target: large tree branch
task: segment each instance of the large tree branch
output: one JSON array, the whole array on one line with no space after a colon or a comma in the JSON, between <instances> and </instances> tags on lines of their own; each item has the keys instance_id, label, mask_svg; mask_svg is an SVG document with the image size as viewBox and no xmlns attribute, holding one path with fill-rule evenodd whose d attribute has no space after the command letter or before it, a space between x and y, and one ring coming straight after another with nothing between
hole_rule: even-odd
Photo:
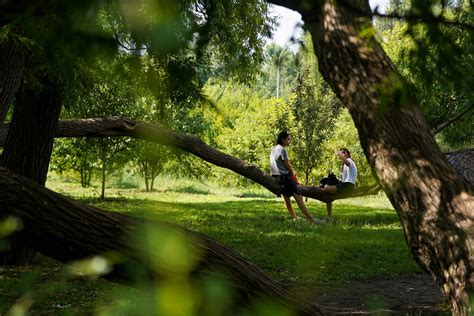
<instances>
[{"instance_id":1,"label":"large tree branch","mask_svg":"<svg viewBox=\"0 0 474 316\"><path fill-rule=\"evenodd\" d=\"M267 0L267 3L280 6L293 10L297 11L301 4L303 0Z\"/></svg>"},{"instance_id":2,"label":"large tree branch","mask_svg":"<svg viewBox=\"0 0 474 316\"><path fill-rule=\"evenodd\" d=\"M444 129L456 121L464 117L464 115L468 113L474 108L472 105L467 107L466 108L443 122L432 127L433 129L433 134L435 135L439 133Z\"/></svg>"},{"instance_id":3,"label":"large tree branch","mask_svg":"<svg viewBox=\"0 0 474 316\"><path fill-rule=\"evenodd\" d=\"M379 17L384 18L394 19L404 21L412 21L420 23L431 24L441 24L449 26L454 26L463 28L471 30L474 30L474 25L470 23L462 22L454 20L447 20L441 16L427 15L414 14L416 13L401 14L396 12L386 14L378 12L378 10L374 10L370 16L372 17L375 16Z\"/></svg>"},{"instance_id":4,"label":"large tree branch","mask_svg":"<svg viewBox=\"0 0 474 316\"><path fill-rule=\"evenodd\" d=\"M399 12L383 13L379 12L377 7L373 10L363 10L358 6L351 3L353 2L346 0L339 0L338 3L343 6L344 6L357 15L370 18L377 17L383 18L417 22L417 23L434 24L441 24L449 26L454 26L472 30L474 29L474 24L455 20L448 20L442 16L438 16L431 14L421 14L409 12L404 14L398 13ZM284 7L302 13L301 6L302 0L267 0L268 3ZM316 7L318 4L314 4ZM307 7L309 7L306 3Z\"/></svg>"},{"instance_id":5,"label":"large tree branch","mask_svg":"<svg viewBox=\"0 0 474 316\"><path fill-rule=\"evenodd\" d=\"M152 232L161 236L160 242L175 234L183 237L195 263L189 273L190 277L198 279L210 273L224 274L233 294L233 309L238 309L254 303L263 296L272 298L305 315L317 315L322 313L319 309L294 296L286 289L272 280L259 268L230 248L205 235L169 223L148 221L124 215L117 212L108 212L78 202L51 191L27 179L4 168L0 168L0 217L14 216L22 220L22 229L17 235L35 250L63 262L99 255L108 256L111 252L115 258L119 258L118 262L106 277L114 281L130 283L136 281L137 275L133 275L133 270L145 277L147 282L153 283L166 273L167 266L159 261L149 259L154 256L144 251L143 245L146 241L137 242L139 236L143 236L143 232Z\"/></svg>"},{"instance_id":6,"label":"large tree branch","mask_svg":"<svg viewBox=\"0 0 474 316\"><path fill-rule=\"evenodd\" d=\"M233 171L261 185L276 195L281 195L282 191L280 186L276 180L255 166L230 155L224 153L210 146L195 136L185 135L177 133L163 127L144 122L118 117L107 117L105 118L95 118L72 120L62 120L59 122L56 137L111 137L126 136L149 141L176 148L193 154L210 163ZM301 186L303 195L327 203L337 199L372 194L376 194L381 188L377 185L358 187L349 196L345 195L334 195L322 192L318 187L308 186ZM2 144L8 129L8 124L4 129L0 129L0 145Z\"/></svg>"},{"instance_id":7,"label":"large tree branch","mask_svg":"<svg viewBox=\"0 0 474 316\"><path fill-rule=\"evenodd\" d=\"M279 184L271 177L252 164L247 163L233 156L224 153L208 145L197 137L177 133L163 127L148 123L119 117L106 117L71 120L59 120L56 137L121 137L125 136L145 140L179 149L193 154L210 163L233 171L261 185L278 196L282 193ZM334 195L325 193L313 186L302 186L302 195L327 203L340 199L376 194L382 189L377 183L373 185L358 187L348 195ZM474 183L474 173L472 169L474 150L469 149L453 153L445 154L452 167L469 182ZM4 143L8 129L8 123L0 131L0 146Z\"/></svg>"}]
</instances>

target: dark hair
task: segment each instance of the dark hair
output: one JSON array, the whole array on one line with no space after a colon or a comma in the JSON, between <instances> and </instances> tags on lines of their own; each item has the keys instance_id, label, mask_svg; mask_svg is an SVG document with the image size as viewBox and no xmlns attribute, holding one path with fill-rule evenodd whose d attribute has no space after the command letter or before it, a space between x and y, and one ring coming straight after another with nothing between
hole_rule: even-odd
<instances>
[{"instance_id":1,"label":"dark hair","mask_svg":"<svg viewBox=\"0 0 474 316\"><path fill-rule=\"evenodd\" d=\"M351 154L349 150L346 148L341 148L340 151L342 151L346 153L349 158L351 158Z\"/></svg>"},{"instance_id":2,"label":"dark hair","mask_svg":"<svg viewBox=\"0 0 474 316\"><path fill-rule=\"evenodd\" d=\"M283 132L280 132L277 138L277 144L282 145L283 145L283 139L286 139L289 135L290 137L290 133L286 131L281 131Z\"/></svg>"}]
</instances>

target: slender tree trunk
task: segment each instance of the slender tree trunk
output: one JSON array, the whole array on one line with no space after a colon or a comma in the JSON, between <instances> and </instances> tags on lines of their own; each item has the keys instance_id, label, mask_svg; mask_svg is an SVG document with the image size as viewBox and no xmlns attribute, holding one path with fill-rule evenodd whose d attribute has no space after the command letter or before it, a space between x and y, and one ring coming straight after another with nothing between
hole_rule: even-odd
<instances>
[{"instance_id":1,"label":"slender tree trunk","mask_svg":"<svg viewBox=\"0 0 474 316\"><path fill-rule=\"evenodd\" d=\"M136 271L151 283L167 272L161 260L150 261L150 253L144 252L143 243L135 241L138 236L149 230L162 239L178 234L192 252L190 257L194 263L188 277L200 279L214 273L225 276L231 291L233 302L231 308L238 312L257 302L263 297L273 299L295 310L300 315L322 315L321 311L316 307L309 304L301 297L297 297L267 276L263 271L233 250L205 235L168 223L146 221L142 219L127 216L118 212L107 212L81 203L62 196L36 184L3 168L0 168L0 202L2 215L13 215L23 220L23 233L28 244L39 252L63 262L99 255L107 257L109 253L118 262L106 277L113 281L131 283L137 279Z\"/></svg>"},{"instance_id":2,"label":"slender tree trunk","mask_svg":"<svg viewBox=\"0 0 474 316\"><path fill-rule=\"evenodd\" d=\"M8 36L6 40L0 45L0 127L4 122L5 118L11 104L20 86L24 71L25 65L25 55L22 49L12 38L11 36Z\"/></svg>"},{"instance_id":3,"label":"slender tree trunk","mask_svg":"<svg viewBox=\"0 0 474 316\"><path fill-rule=\"evenodd\" d=\"M468 315L474 286L474 211L473 186L463 179L448 165L434 139L427 124L421 114L415 96L408 91L395 67L374 38L359 36L371 27L370 10L367 2L346 1L340 2L326 0L312 6L300 7L300 1L282 1L271 1L289 6L301 12L305 24L312 36L322 75L349 110L357 128L363 149L370 164L375 170L382 186L400 217L407 242L416 261L433 276L451 304L452 313L458 315Z\"/></svg>"},{"instance_id":4,"label":"slender tree trunk","mask_svg":"<svg viewBox=\"0 0 474 316\"><path fill-rule=\"evenodd\" d=\"M152 192L153 191L155 178L156 178L155 170L153 167L151 173L151 177L150 192Z\"/></svg>"},{"instance_id":5,"label":"slender tree trunk","mask_svg":"<svg viewBox=\"0 0 474 316\"><path fill-rule=\"evenodd\" d=\"M309 182L309 173L307 170L305 173L305 185L308 186ZM306 203L308 201L308 197L306 195L305 199Z\"/></svg>"},{"instance_id":6,"label":"slender tree trunk","mask_svg":"<svg viewBox=\"0 0 474 316\"><path fill-rule=\"evenodd\" d=\"M18 95L15 106L11 123L9 129L1 159L1 165L26 177L41 185L45 185L51 155L55 130L56 132L61 106L61 101L55 85L51 83L48 79L44 79L41 91L32 90L27 83L23 85ZM34 256L34 252L23 247L24 241L22 234L18 234L11 237L9 241L9 251L0 256L0 263L7 264L15 264L27 261Z\"/></svg>"},{"instance_id":7,"label":"slender tree trunk","mask_svg":"<svg viewBox=\"0 0 474 316\"><path fill-rule=\"evenodd\" d=\"M102 177L101 196L101 200L105 200L105 191L106 173L106 160L107 162L105 143L103 143L102 148L102 174L101 172Z\"/></svg>"},{"instance_id":8,"label":"slender tree trunk","mask_svg":"<svg viewBox=\"0 0 474 316\"><path fill-rule=\"evenodd\" d=\"M87 170L86 177L86 187L90 187L91 177L93 171L92 168L88 168Z\"/></svg>"},{"instance_id":9,"label":"slender tree trunk","mask_svg":"<svg viewBox=\"0 0 474 316\"><path fill-rule=\"evenodd\" d=\"M144 160L143 164L145 180L146 188L146 192L150 192L149 180L150 178L149 171L150 173L149 167L150 167L146 160L145 162Z\"/></svg>"},{"instance_id":10,"label":"slender tree trunk","mask_svg":"<svg viewBox=\"0 0 474 316\"><path fill-rule=\"evenodd\" d=\"M81 183L81 187L83 188L87 187L85 185L85 172L84 167L81 166L80 169Z\"/></svg>"}]
</instances>

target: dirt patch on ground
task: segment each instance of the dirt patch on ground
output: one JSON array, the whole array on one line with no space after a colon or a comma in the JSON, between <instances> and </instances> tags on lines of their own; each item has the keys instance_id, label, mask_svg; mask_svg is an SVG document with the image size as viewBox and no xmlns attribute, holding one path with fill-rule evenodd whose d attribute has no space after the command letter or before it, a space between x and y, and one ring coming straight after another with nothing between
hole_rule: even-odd
<instances>
[{"instance_id":1,"label":"dirt patch on ground","mask_svg":"<svg viewBox=\"0 0 474 316\"><path fill-rule=\"evenodd\" d=\"M319 307L328 315L363 315L367 314L378 315L449 315L444 297L429 275L419 275L387 279L379 279L348 281L342 284L334 285L316 285L310 289L306 288L301 294L307 297Z\"/></svg>"}]
</instances>

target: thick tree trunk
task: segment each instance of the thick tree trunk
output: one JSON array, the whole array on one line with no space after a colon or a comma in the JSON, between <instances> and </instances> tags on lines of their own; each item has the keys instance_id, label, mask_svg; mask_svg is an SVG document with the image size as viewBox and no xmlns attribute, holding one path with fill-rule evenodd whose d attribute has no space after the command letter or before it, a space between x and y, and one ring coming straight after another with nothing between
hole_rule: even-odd
<instances>
[{"instance_id":1,"label":"thick tree trunk","mask_svg":"<svg viewBox=\"0 0 474 316\"><path fill-rule=\"evenodd\" d=\"M35 91L25 85L21 89L17 97L12 120L5 143L0 165L26 177L41 185L45 184L51 155L54 136L54 132L57 128L57 124L60 112L60 98L54 85L44 80L45 85L40 92ZM0 264L16 264L27 261L35 254L22 246L23 242L22 234L11 236L9 244L9 251L0 256Z\"/></svg>"},{"instance_id":2,"label":"thick tree trunk","mask_svg":"<svg viewBox=\"0 0 474 316\"><path fill-rule=\"evenodd\" d=\"M5 118L11 104L19 88L25 67L25 56L23 51L10 36L0 45L0 127L4 122Z\"/></svg>"},{"instance_id":3,"label":"thick tree trunk","mask_svg":"<svg viewBox=\"0 0 474 316\"><path fill-rule=\"evenodd\" d=\"M362 31L371 27L370 12L367 1L362 2L350 1L339 2L324 0L312 8L300 6L301 1L269 1L279 4L285 3L302 14L305 25L311 33L319 63L319 68L325 79L349 110L357 128L363 149L370 164L374 168L382 186L401 219L407 242L416 261L425 269L430 272L445 294L451 304L453 314L467 315L469 311L469 296L473 294L474 280L473 272L474 266L474 207L473 186L459 176L447 163L420 112L415 98L407 89L391 61L373 38L361 38Z\"/></svg>"},{"instance_id":4,"label":"thick tree trunk","mask_svg":"<svg viewBox=\"0 0 474 316\"><path fill-rule=\"evenodd\" d=\"M20 218L23 224L22 233L29 246L48 256L64 262L88 257L99 254L107 257L107 253L114 253L115 258L120 257L119 262L107 277L114 281L132 283L136 275L131 271L146 271L146 277L152 280L163 274L164 267L150 262L149 255L140 250L141 243L133 242L141 232L151 229L157 234L172 230L184 235L186 242L190 245L189 249L195 250L196 262L189 276L198 279L207 273L224 273L234 294L234 308L246 307L264 297L270 297L298 311L302 315L317 315L322 313L318 308L307 303L300 298L296 298L287 290L270 279L263 271L230 248L215 241L209 237L172 224L160 222L149 222L114 212L107 212L69 199L51 191L5 169L0 167L0 204L3 208L1 215L12 215Z\"/></svg>"},{"instance_id":5,"label":"thick tree trunk","mask_svg":"<svg viewBox=\"0 0 474 316\"><path fill-rule=\"evenodd\" d=\"M19 93L13 115L12 122L9 126L8 134L5 142L1 160L2 166L7 168L31 179L37 183L44 185L45 183L51 155L54 136L57 127L61 104L60 98L55 87L52 84L44 86L40 92L35 91L25 85Z\"/></svg>"}]
</instances>

